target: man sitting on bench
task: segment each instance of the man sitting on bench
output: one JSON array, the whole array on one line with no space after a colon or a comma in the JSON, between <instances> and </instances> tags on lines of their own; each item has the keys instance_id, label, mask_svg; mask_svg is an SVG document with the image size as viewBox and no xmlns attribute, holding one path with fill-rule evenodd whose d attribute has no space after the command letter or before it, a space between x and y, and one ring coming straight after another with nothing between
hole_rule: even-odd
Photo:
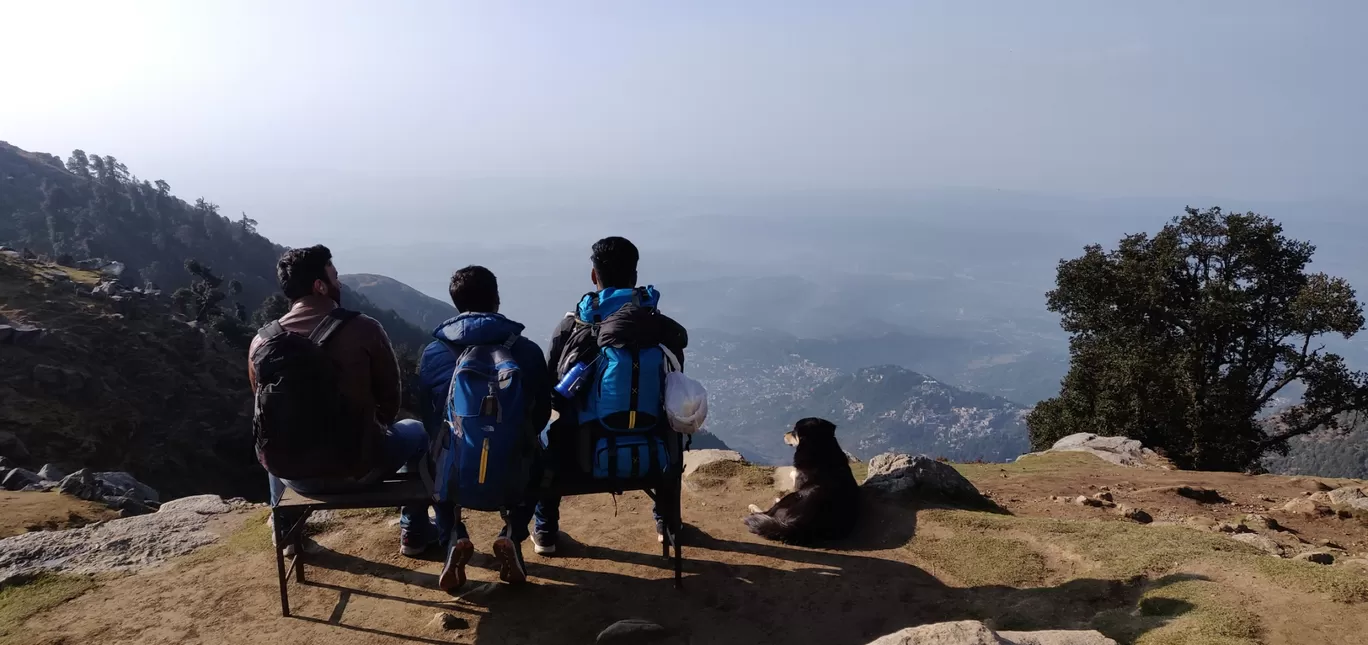
<instances>
[{"instance_id":1,"label":"man sitting on bench","mask_svg":"<svg viewBox=\"0 0 1368 645\"><path fill-rule=\"evenodd\" d=\"M249 347L248 376L256 396L254 429L258 459L269 473L271 505L278 504L287 487L304 494L346 493L371 487L403 467L414 470L428 446L428 436L419 420L396 421L401 398L401 380L395 354L380 322L341 307L342 288L328 248L319 245L286 252L278 262L278 280L284 295L292 301L288 314L261 329ZM420 554L435 538L424 507L404 507L402 512L401 549L405 554ZM273 541L288 527L274 526Z\"/></svg>"}]
</instances>

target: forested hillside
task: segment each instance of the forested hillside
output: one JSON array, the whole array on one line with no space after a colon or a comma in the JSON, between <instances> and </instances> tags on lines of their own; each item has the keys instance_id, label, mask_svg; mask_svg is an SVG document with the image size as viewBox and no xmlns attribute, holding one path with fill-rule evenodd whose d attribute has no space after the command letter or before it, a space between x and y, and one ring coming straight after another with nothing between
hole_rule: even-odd
<instances>
[{"instance_id":1,"label":"forested hillside","mask_svg":"<svg viewBox=\"0 0 1368 645\"><path fill-rule=\"evenodd\" d=\"M141 179L115 158L75 151L64 161L55 155L27 152L0 140L0 244L49 256L63 265L95 257L123 264L120 280L131 287L152 284L169 294L181 289L192 289L204 279L187 266L190 260L221 282L221 307L213 307L207 315L231 338L245 338L241 329L279 312L283 303L267 301L277 290L274 265L284 249L256 232L256 222L242 213L236 220L220 214L218 206L201 197L192 204L175 196L167 181ZM355 293L344 294L346 306L361 310L381 321L397 346L419 348L427 341L427 334ZM185 292L177 306L195 297Z\"/></svg>"}]
</instances>

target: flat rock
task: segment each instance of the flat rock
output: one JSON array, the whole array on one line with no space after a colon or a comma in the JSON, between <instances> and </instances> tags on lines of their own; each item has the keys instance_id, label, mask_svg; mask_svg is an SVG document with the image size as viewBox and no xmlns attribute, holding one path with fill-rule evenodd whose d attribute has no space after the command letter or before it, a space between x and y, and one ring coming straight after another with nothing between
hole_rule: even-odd
<instances>
[{"instance_id":1,"label":"flat rock","mask_svg":"<svg viewBox=\"0 0 1368 645\"><path fill-rule=\"evenodd\" d=\"M908 628L872 641L867 645L1118 645L1115 641L1096 631L1088 630L1051 630L1027 632L1008 631L996 633L980 621L958 621Z\"/></svg>"},{"instance_id":2,"label":"flat rock","mask_svg":"<svg viewBox=\"0 0 1368 645\"><path fill-rule=\"evenodd\" d=\"M1355 507L1355 502L1368 501L1368 497L1362 488L1345 486L1337 489L1331 490L1325 493L1328 500L1332 505Z\"/></svg>"},{"instance_id":3,"label":"flat rock","mask_svg":"<svg viewBox=\"0 0 1368 645\"><path fill-rule=\"evenodd\" d=\"M1329 507L1318 503L1313 499L1309 497L1302 497L1290 501L1280 508L1284 512L1314 517L1333 515L1334 511Z\"/></svg>"},{"instance_id":4,"label":"flat rock","mask_svg":"<svg viewBox=\"0 0 1368 645\"><path fill-rule=\"evenodd\" d=\"M867 477L862 486L877 493L899 498L938 499L975 505L983 505L988 502L970 482L951 466L923 455L914 456L891 452L876 456L871 460Z\"/></svg>"},{"instance_id":5,"label":"flat rock","mask_svg":"<svg viewBox=\"0 0 1368 645\"><path fill-rule=\"evenodd\" d=\"M169 501L161 505L157 512L161 513L180 512L193 512L206 515L212 515L230 512L233 508L219 496L211 494L191 496Z\"/></svg>"},{"instance_id":6,"label":"flat rock","mask_svg":"<svg viewBox=\"0 0 1368 645\"><path fill-rule=\"evenodd\" d=\"M668 630L658 624L642 619L626 619L613 624L603 630L596 639L596 645L630 645L659 642L668 636Z\"/></svg>"},{"instance_id":7,"label":"flat rock","mask_svg":"<svg viewBox=\"0 0 1368 645\"><path fill-rule=\"evenodd\" d=\"M684 453L684 476L687 477L700 467L706 464L721 461L733 461L740 462L745 461L739 452L730 450L710 449L703 450L691 450Z\"/></svg>"},{"instance_id":8,"label":"flat rock","mask_svg":"<svg viewBox=\"0 0 1368 645\"><path fill-rule=\"evenodd\" d=\"M1006 631L998 633L999 638L1013 645L1117 645L1117 642L1094 630L1045 630L1032 632L1014 632Z\"/></svg>"},{"instance_id":9,"label":"flat rock","mask_svg":"<svg viewBox=\"0 0 1368 645\"><path fill-rule=\"evenodd\" d=\"M0 584L14 577L44 572L86 574L136 570L156 565L218 540L218 536L206 528L211 517L193 512L151 513L150 514L98 523L71 530L29 532L0 540Z\"/></svg>"}]
</instances>

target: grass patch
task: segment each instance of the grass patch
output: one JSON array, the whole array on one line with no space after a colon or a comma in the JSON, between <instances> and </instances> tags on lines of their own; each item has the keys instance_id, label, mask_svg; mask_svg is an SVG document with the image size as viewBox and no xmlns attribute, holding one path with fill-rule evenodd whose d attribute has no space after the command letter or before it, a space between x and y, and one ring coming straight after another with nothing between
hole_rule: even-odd
<instances>
[{"instance_id":1,"label":"grass patch","mask_svg":"<svg viewBox=\"0 0 1368 645\"><path fill-rule=\"evenodd\" d=\"M1368 576L1345 568L1334 567L1305 562L1267 557L1252 558L1253 568L1278 585L1297 589L1304 592L1327 594L1334 602L1349 603L1368 602Z\"/></svg>"},{"instance_id":2,"label":"grass patch","mask_svg":"<svg viewBox=\"0 0 1368 645\"><path fill-rule=\"evenodd\" d=\"M1116 521L1086 521L1039 518L1024 518L981 512L936 509L924 511L921 517L925 520L949 526L960 536L981 534L985 532L1020 531L1096 564L1102 573L1111 578L1123 580L1143 575L1163 575L1173 571L1183 564L1216 553L1255 554L1258 550L1216 534L1210 534L1179 526L1149 526Z\"/></svg>"},{"instance_id":3,"label":"grass patch","mask_svg":"<svg viewBox=\"0 0 1368 645\"><path fill-rule=\"evenodd\" d=\"M1043 557L1020 540L977 533L970 533L948 538L918 536L906 547L914 556L930 565L930 570L938 576L944 572L964 586L1002 585L1021 588L1041 585L1046 581L1050 573Z\"/></svg>"},{"instance_id":4,"label":"grass patch","mask_svg":"<svg viewBox=\"0 0 1368 645\"><path fill-rule=\"evenodd\" d=\"M202 547L175 560L180 566L190 568L220 558L237 554L272 551L271 528L265 521L270 515L270 509L263 509L250 515L243 525L218 543Z\"/></svg>"},{"instance_id":5,"label":"grass patch","mask_svg":"<svg viewBox=\"0 0 1368 645\"><path fill-rule=\"evenodd\" d=\"M1006 463L955 463L951 465L964 476L972 480L976 478L999 477L1004 473L1011 475L1034 475L1045 474L1054 475L1097 470L1100 467L1116 467L1091 454L1076 452L1063 452L1026 456L1017 461Z\"/></svg>"},{"instance_id":6,"label":"grass patch","mask_svg":"<svg viewBox=\"0 0 1368 645\"><path fill-rule=\"evenodd\" d=\"M53 608L82 595L96 586L96 582L89 576L40 574L39 575L0 586L0 643L16 642L24 622L33 616Z\"/></svg>"},{"instance_id":7,"label":"grass patch","mask_svg":"<svg viewBox=\"0 0 1368 645\"><path fill-rule=\"evenodd\" d=\"M1261 626L1257 615L1223 596L1221 584L1212 581L1181 579L1175 576L1157 581L1146 591L1135 609L1117 609L1100 613L1093 619L1091 627L1120 642L1142 645L1255 645L1260 642Z\"/></svg>"},{"instance_id":8,"label":"grass patch","mask_svg":"<svg viewBox=\"0 0 1368 645\"><path fill-rule=\"evenodd\" d=\"M867 462L851 462L850 468L857 483L863 483L868 476L869 466Z\"/></svg>"},{"instance_id":9,"label":"grass patch","mask_svg":"<svg viewBox=\"0 0 1368 645\"><path fill-rule=\"evenodd\" d=\"M747 487L760 487L771 488L773 484L773 477L774 469L736 461L723 460L704 464L698 467L688 478L696 484L705 488L720 486L732 479L738 480Z\"/></svg>"}]
</instances>

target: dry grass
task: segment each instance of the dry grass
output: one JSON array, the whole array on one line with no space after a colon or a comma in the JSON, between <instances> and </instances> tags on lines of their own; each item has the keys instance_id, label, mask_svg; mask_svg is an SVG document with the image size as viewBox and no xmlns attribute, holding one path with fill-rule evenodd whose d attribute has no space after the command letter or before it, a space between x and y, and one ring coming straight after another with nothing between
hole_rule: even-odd
<instances>
[{"instance_id":1,"label":"dry grass","mask_svg":"<svg viewBox=\"0 0 1368 645\"><path fill-rule=\"evenodd\" d=\"M960 586L1004 585L1021 588L1043 585L1051 575L1044 557L1019 540L982 533L970 533L947 538L919 535L906 547L926 569L938 577L948 576Z\"/></svg>"},{"instance_id":2,"label":"dry grass","mask_svg":"<svg viewBox=\"0 0 1368 645\"><path fill-rule=\"evenodd\" d=\"M1160 579L1142 597L1137 608L1106 611L1094 618L1092 627L1121 642L1139 645L1257 645L1261 632L1260 621L1257 615L1225 595L1221 584L1212 581L1188 579Z\"/></svg>"},{"instance_id":3,"label":"dry grass","mask_svg":"<svg viewBox=\"0 0 1368 645\"><path fill-rule=\"evenodd\" d=\"M1305 562L1267 557L1258 557L1249 562L1252 568L1279 586L1297 589L1307 593L1326 593L1334 602L1349 603L1368 602L1368 576L1346 569Z\"/></svg>"},{"instance_id":4,"label":"dry grass","mask_svg":"<svg viewBox=\"0 0 1368 645\"><path fill-rule=\"evenodd\" d=\"M1062 452L1028 456L1014 462L1006 463L957 463L951 465L964 476L972 480L998 476L1005 473L1010 476L1017 475L1049 474L1053 475L1066 474L1073 472L1095 472L1100 468L1114 467L1093 455L1079 452Z\"/></svg>"},{"instance_id":5,"label":"dry grass","mask_svg":"<svg viewBox=\"0 0 1368 645\"><path fill-rule=\"evenodd\" d=\"M774 469L736 461L716 461L699 466L689 477L690 482L701 488L711 488L724 485L731 479L739 482L749 489L759 487L768 488L772 487Z\"/></svg>"},{"instance_id":6,"label":"dry grass","mask_svg":"<svg viewBox=\"0 0 1368 645\"><path fill-rule=\"evenodd\" d=\"M56 575L43 574L28 579L9 583L0 588L0 644L18 642L24 622L33 616L80 596L96 586L94 579L88 576Z\"/></svg>"}]
</instances>

